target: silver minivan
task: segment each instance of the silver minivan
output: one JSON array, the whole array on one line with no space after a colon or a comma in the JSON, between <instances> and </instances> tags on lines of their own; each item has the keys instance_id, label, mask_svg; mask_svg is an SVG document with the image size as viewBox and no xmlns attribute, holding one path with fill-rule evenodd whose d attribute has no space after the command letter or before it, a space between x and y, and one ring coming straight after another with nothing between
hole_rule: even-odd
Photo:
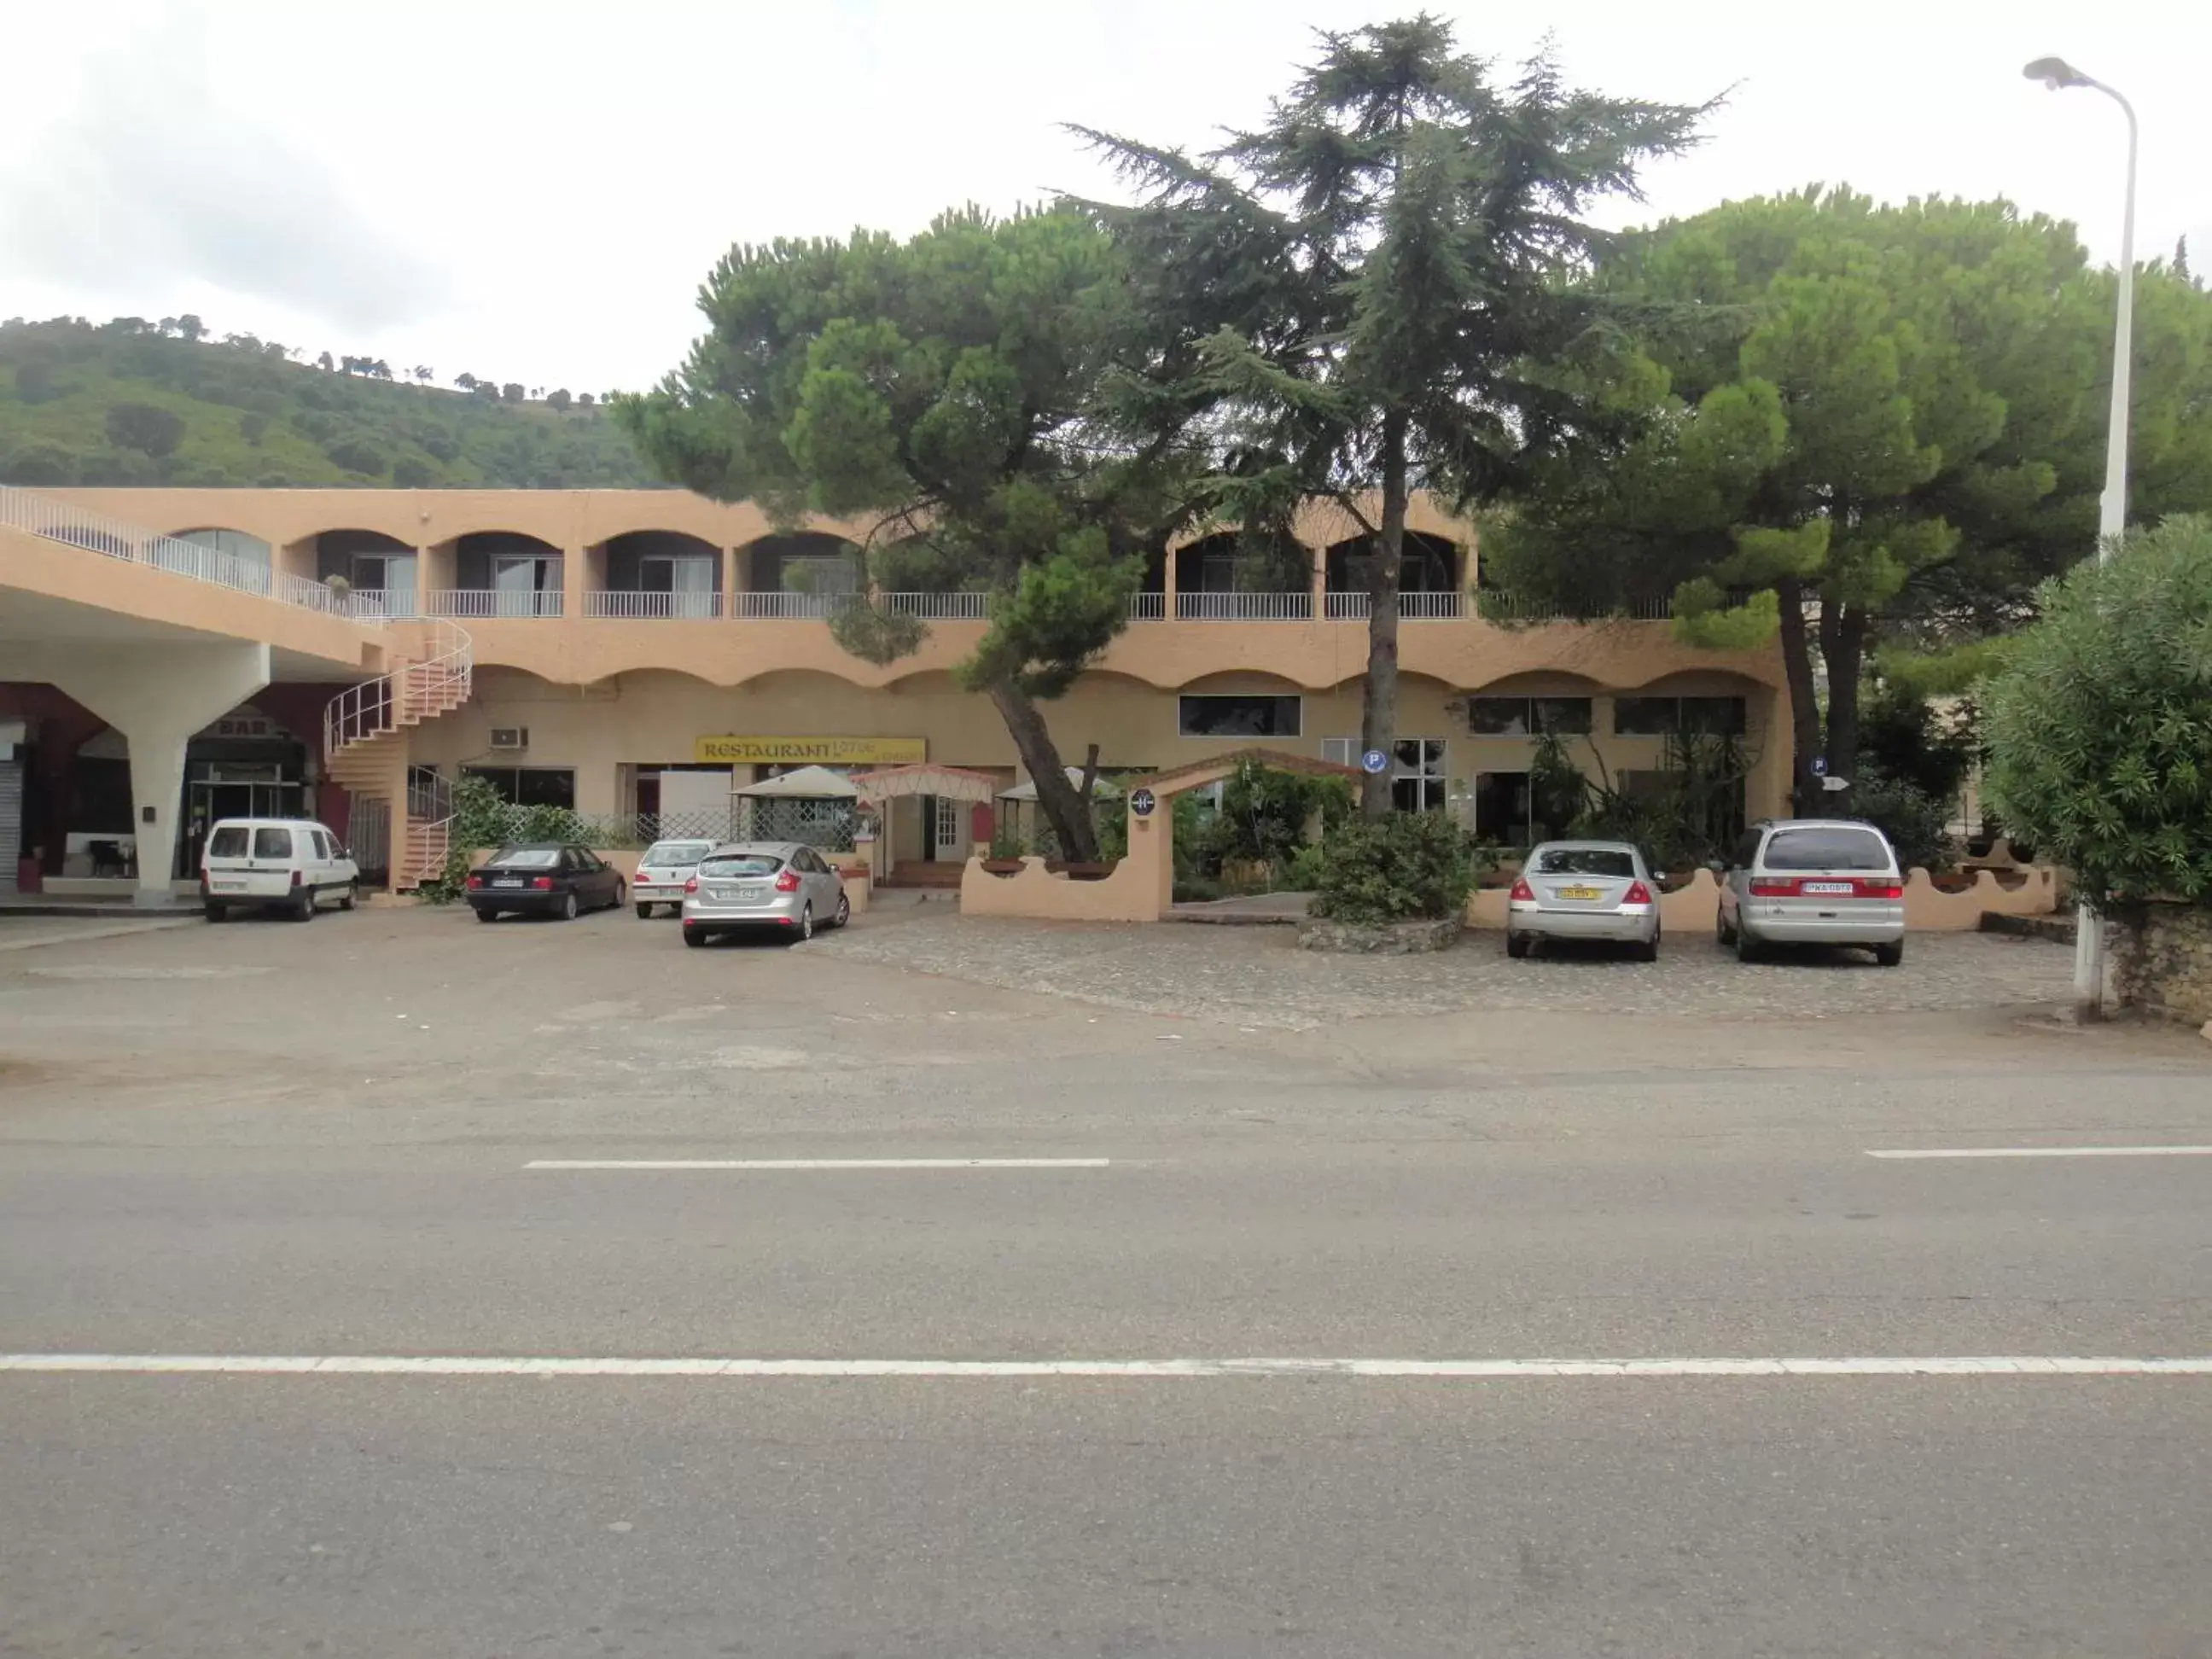
<instances>
[{"instance_id":1,"label":"silver minivan","mask_svg":"<svg viewBox=\"0 0 2212 1659\"><path fill-rule=\"evenodd\" d=\"M852 912L840 875L813 847L797 842L748 842L721 845L702 858L686 883L682 908L682 934L686 945L701 946L716 934L757 929L775 929L793 940L809 939L819 927L843 927Z\"/></svg>"},{"instance_id":2,"label":"silver minivan","mask_svg":"<svg viewBox=\"0 0 2212 1659\"><path fill-rule=\"evenodd\" d=\"M1720 881L1716 934L1723 946L1733 945L1741 961L1756 961L1768 945L1865 946L1885 968L1901 963L1905 927L1903 875L1893 849L1877 826L1855 820L1792 819L1762 822L1748 829L1725 866L1715 865Z\"/></svg>"}]
</instances>

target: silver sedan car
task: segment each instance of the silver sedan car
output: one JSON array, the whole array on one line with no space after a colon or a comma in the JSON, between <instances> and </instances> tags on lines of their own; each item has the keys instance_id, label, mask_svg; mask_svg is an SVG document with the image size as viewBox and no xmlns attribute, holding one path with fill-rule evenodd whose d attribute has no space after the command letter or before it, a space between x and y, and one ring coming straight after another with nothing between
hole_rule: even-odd
<instances>
[{"instance_id":1,"label":"silver sedan car","mask_svg":"<svg viewBox=\"0 0 2212 1659\"><path fill-rule=\"evenodd\" d=\"M638 918L646 920L659 903L680 910L685 894L685 885L701 859L714 849L716 844L711 838L662 840L653 843L641 858L629 890Z\"/></svg>"},{"instance_id":2,"label":"silver sedan car","mask_svg":"<svg viewBox=\"0 0 2212 1659\"><path fill-rule=\"evenodd\" d=\"M1608 941L1631 945L1643 961L1656 961L1662 936L1657 883L1638 848L1631 843L1598 841L1560 841L1541 843L1532 849L1508 896L1507 951L1513 957L1526 957L1539 941L1548 939Z\"/></svg>"},{"instance_id":3,"label":"silver sedan car","mask_svg":"<svg viewBox=\"0 0 2212 1659\"><path fill-rule=\"evenodd\" d=\"M702 946L714 935L747 930L774 930L793 940L810 939L818 927L843 927L852 914L841 877L813 847L794 842L749 842L722 844L702 859L686 884L682 908L682 933L686 946Z\"/></svg>"}]
</instances>

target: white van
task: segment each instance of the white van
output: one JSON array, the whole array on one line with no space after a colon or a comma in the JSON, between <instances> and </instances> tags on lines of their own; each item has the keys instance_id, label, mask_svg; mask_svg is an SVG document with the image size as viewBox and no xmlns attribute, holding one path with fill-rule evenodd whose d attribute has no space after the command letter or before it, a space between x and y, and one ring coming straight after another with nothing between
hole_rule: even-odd
<instances>
[{"instance_id":1,"label":"white van","mask_svg":"<svg viewBox=\"0 0 2212 1659\"><path fill-rule=\"evenodd\" d=\"M318 908L331 904L350 911L357 900L360 871L349 852L324 825L304 820L234 818L218 821L208 834L202 856L200 892L207 921L222 922L234 908L278 908L297 921L309 920Z\"/></svg>"}]
</instances>

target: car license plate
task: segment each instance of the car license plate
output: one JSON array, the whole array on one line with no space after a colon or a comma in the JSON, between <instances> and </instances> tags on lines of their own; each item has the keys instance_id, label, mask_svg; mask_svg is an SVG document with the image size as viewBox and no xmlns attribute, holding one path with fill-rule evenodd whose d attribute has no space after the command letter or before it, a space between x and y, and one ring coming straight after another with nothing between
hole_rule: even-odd
<instances>
[{"instance_id":1,"label":"car license plate","mask_svg":"<svg viewBox=\"0 0 2212 1659\"><path fill-rule=\"evenodd\" d=\"M1802 884L1800 890L1808 896L1850 896L1854 890L1851 883L1844 881L1806 881Z\"/></svg>"},{"instance_id":2,"label":"car license plate","mask_svg":"<svg viewBox=\"0 0 2212 1659\"><path fill-rule=\"evenodd\" d=\"M1595 901L1602 896L1601 890L1595 886L1562 886L1555 890L1555 896L1563 900L1577 901Z\"/></svg>"},{"instance_id":3,"label":"car license plate","mask_svg":"<svg viewBox=\"0 0 2212 1659\"><path fill-rule=\"evenodd\" d=\"M246 884L243 881L232 880L228 881L218 880L211 884L216 890L228 891L242 890Z\"/></svg>"},{"instance_id":4,"label":"car license plate","mask_svg":"<svg viewBox=\"0 0 2212 1659\"><path fill-rule=\"evenodd\" d=\"M499 879L495 878L491 884L495 888L503 889L519 889L525 884L520 879Z\"/></svg>"}]
</instances>

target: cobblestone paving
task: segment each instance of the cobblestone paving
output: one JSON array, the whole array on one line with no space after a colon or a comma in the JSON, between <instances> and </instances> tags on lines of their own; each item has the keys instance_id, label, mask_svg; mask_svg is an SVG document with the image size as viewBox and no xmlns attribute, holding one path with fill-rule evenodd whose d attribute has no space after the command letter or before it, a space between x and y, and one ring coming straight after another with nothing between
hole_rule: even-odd
<instances>
[{"instance_id":1,"label":"cobblestone paving","mask_svg":"<svg viewBox=\"0 0 2212 1659\"><path fill-rule=\"evenodd\" d=\"M1293 929L1042 923L940 915L828 937L810 948L831 955L1141 1012L1178 1015L1242 1026L1306 1030L1354 1018L1468 1012L1692 1012L1716 1018L1846 1018L1864 1013L1953 1011L2064 1003L2070 982L2071 951L2047 942L1973 934L1914 934L1901 968L1881 969L1864 951L1811 952L1747 966L1705 937L1669 940L1659 963L1649 965L1590 951L1510 961L1498 933L1471 933L1442 955L1369 958L1298 951Z\"/></svg>"}]
</instances>

